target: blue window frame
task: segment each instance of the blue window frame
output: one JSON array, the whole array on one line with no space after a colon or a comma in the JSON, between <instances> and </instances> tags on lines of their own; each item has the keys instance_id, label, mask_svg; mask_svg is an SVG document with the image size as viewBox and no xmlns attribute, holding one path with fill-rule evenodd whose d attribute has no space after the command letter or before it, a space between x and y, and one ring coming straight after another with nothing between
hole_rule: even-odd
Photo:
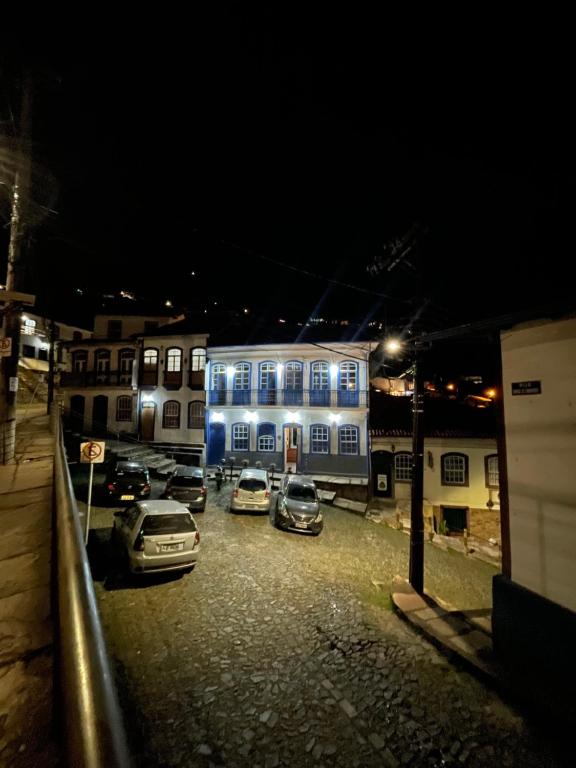
<instances>
[{"instance_id":1,"label":"blue window frame","mask_svg":"<svg viewBox=\"0 0 576 768\"><path fill-rule=\"evenodd\" d=\"M275 425L272 423L262 423L258 425L257 432L257 451L262 452L271 452L275 451Z\"/></svg>"},{"instance_id":2,"label":"blue window frame","mask_svg":"<svg viewBox=\"0 0 576 768\"><path fill-rule=\"evenodd\" d=\"M358 455L359 451L359 428L354 425L341 425L338 430L339 453L343 455Z\"/></svg>"},{"instance_id":3,"label":"blue window frame","mask_svg":"<svg viewBox=\"0 0 576 768\"><path fill-rule=\"evenodd\" d=\"M315 454L330 454L330 429L327 425L315 424L310 426L310 453Z\"/></svg>"},{"instance_id":4,"label":"blue window frame","mask_svg":"<svg viewBox=\"0 0 576 768\"><path fill-rule=\"evenodd\" d=\"M250 395L250 389L251 367L249 363L245 362L241 362L234 365L233 385L232 400L234 405L249 405L251 400Z\"/></svg>"},{"instance_id":5,"label":"blue window frame","mask_svg":"<svg viewBox=\"0 0 576 768\"><path fill-rule=\"evenodd\" d=\"M341 407L353 407L358 406L359 402L358 385L358 364L353 361L344 361L340 363L339 370L338 393L338 405Z\"/></svg>"},{"instance_id":6,"label":"blue window frame","mask_svg":"<svg viewBox=\"0 0 576 768\"><path fill-rule=\"evenodd\" d=\"M250 426L246 423L237 423L232 426L232 450L238 452L249 450L249 440Z\"/></svg>"},{"instance_id":7,"label":"blue window frame","mask_svg":"<svg viewBox=\"0 0 576 768\"><path fill-rule=\"evenodd\" d=\"M310 377L310 406L330 406L330 381L329 364L325 361L316 361L311 364Z\"/></svg>"},{"instance_id":8,"label":"blue window frame","mask_svg":"<svg viewBox=\"0 0 576 768\"><path fill-rule=\"evenodd\" d=\"M226 366L221 363L212 363L210 367L210 381L211 385L209 395L209 403L212 405L226 405Z\"/></svg>"},{"instance_id":9,"label":"blue window frame","mask_svg":"<svg viewBox=\"0 0 576 768\"><path fill-rule=\"evenodd\" d=\"M259 375L259 392L258 401L260 405L276 405L277 399L277 381L276 364L272 362L267 361L260 364Z\"/></svg>"},{"instance_id":10,"label":"blue window frame","mask_svg":"<svg viewBox=\"0 0 576 768\"><path fill-rule=\"evenodd\" d=\"M284 400L284 404L288 406L301 406L303 403L303 364L298 361L289 361L285 367Z\"/></svg>"}]
</instances>

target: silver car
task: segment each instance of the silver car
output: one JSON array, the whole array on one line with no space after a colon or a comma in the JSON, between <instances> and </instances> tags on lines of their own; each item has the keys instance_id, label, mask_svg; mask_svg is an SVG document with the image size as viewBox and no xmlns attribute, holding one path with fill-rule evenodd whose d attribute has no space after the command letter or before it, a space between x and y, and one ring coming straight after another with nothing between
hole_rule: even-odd
<instances>
[{"instance_id":1,"label":"silver car","mask_svg":"<svg viewBox=\"0 0 576 768\"><path fill-rule=\"evenodd\" d=\"M120 550L131 573L137 574L181 570L192 570L198 558L200 549L200 535L193 517L185 506L177 502L168 500L157 500L136 503L126 509L114 513L114 527L112 533L112 541Z\"/></svg>"},{"instance_id":2,"label":"silver car","mask_svg":"<svg viewBox=\"0 0 576 768\"><path fill-rule=\"evenodd\" d=\"M230 512L243 511L252 511L269 512L271 503L271 483L267 470L246 468L242 470L233 488L230 505Z\"/></svg>"},{"instance_id":3,"label":"silver car","mask_svg":"<svg viewBox=\"0 0 576 768\"><path fill-rule=\"evenodd\" d=\"M204 511L206 506L207 496L207 490L205 482L204 470L199 467L177 466L167 481L163 496L164 499L172 499L186 505L192 511Z\"/></svg>"},{"instance_id":4,"label":"silver car","mask_svg":"<svg viewBox=\"0 0 576 768\"><path fill-rule=\"evenodd\" d=\"M277 501L274 512L273 519L275 525L280 528L302 532L307 532L317 535L323 530L323 520L318 495L313 479L304 476L287 474L283 479L277 497Z\"/></svg>"}]
</instances>

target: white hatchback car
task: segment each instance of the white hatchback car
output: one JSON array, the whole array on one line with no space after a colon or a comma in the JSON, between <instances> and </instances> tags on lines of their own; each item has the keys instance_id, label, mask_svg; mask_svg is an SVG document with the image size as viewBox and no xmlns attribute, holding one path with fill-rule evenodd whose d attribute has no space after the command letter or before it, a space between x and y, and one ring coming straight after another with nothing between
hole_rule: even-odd
<instances>
[{"instance_id":1,"label":"white hatchback car","mask_svg":"<svg viewBox=\"0 0 576 768\"><path fill-rule=\"evenodd\" d=\"M267 471L262 469L255 469L247 468L242 470L236 482L232 492L230 507L230 512L243 511L252 511L269 512L271 504L271 482Z\"/></svg>"},{"instance_id":2,"label":"white hatchback car","mask_svg":"<svg viewBox=\"0 0 576 768\"><path fill-rule=\"evenodd\" d=\"M187 570L192 570L199 556L200 535L193 517L184 505L172 500L155 500L135 503L126 509L114 513L114 527L112 533L112 541L122 552L130 572L135 574L142 573Z\"/></svg>"}]
</instances>

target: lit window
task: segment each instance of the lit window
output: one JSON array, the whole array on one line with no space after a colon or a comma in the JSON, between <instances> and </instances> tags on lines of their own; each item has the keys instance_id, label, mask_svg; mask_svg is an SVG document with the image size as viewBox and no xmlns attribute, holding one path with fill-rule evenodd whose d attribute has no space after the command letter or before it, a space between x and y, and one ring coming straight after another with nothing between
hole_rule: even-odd
<instances>
[{"instance_id":1,"label":"lit window","mask_svg":"<svg viewBox=\"0 0 576 768\"><path fill-rule=\"evenodd\" d=\"M499 489L499 473L498 458L497 454L485 456L485 482L487 488Z\"/></svg>"},{"instance_id":2,"label":"lit window","mask_svg":"<svg viewBox=\"0 0 576 768\"><path fill-rule=\"evenodd\" d=\"M351 361L345 361L340 364L340 371L339 390L356 391L357 389L357 379L358 367L356 363Z\"/></svg>"},{"instance_id":3,"label":"lit window","mask_svg":"<svg viewBox=\"0 0 576 768\"><path fill-rule=\"evenodd\" d=\"M315 454L329 454L329 427L325 425L312 425L310 435L310 453Z\"/></svg>"},{"instance_id":4,"label":"lit window","mask_svg":"<svg viewBox=\"0 0 576 768\"><path fill-rule=\"evenodd\" d=\"M226 368L224 364L213 364L211 368L212 390L226 390Z\"/></svg>"},{"instance_id":5,"label":"lit window","mask_svg":"<svg viewBox=\"0 0 576 768\"><path fill-rule=\"evenodd\" d=\"M329 390L329 368L328 363L319 361L312 364L311 390Z\"/></svg>"},{"instance_id":6,"label":"lit window","mask_svg":"<svg viewBox=\"0 0 576 768\"><path fill-rule=\"evenodd\" d=\"M158 361L158 351L155 349L145 349L144 352L144 364L145 368L150 369L156 368Z\"/></svg>"},{"instance_id":7,"label":"lit window","mask_svg":"<svg viewBox=\"0 0 576 768\"><path fill-rule=\"evenodd\" d=\"M288 390L301 390L303 387L303 368L302 363L293 361L286 363L285 374L285 388Z\"/></svg>"},{"instance_id":8,"label":"lit window","mask_svg":"<svg viewBox=\"0 0 576 768\"><path fill-rule=\"evenodd\" d=\"M201 401L193 401L189 403L188 420L188 427L192 429L203 429L205 425L205 404Z\"/></svg>"},{"instance_id":9,"label":"lit window","mask_svg":"<svg viewBox=\"0 0 576 768\"><path fill-rule=\"evenodd\" d=\"M412 482L412 462L413 464L412 454L408 452L399 452L394 454L394 458L395 480L398 482Z\"/></svg>"},{"instance_id":10,"label":"lit window","mask_svg":"<svg viewBox=\"0 0 576 768\"><path fill-rule=\"evenodd\" d=\"M273 452L275 449L275 425L270 423L258 424L258 434L257 443L258 447L257 450L261 452Z\"/></svg>"},{"instance_id":11,"label":"lit window","mask_svg":"<svg viewBox=\"0 0 576 768\"><path fill-rule=\"evenodd\" d=\"M442 469L441 476L441 481L442 485L460 486L468 486L468 458L465 454L451 453L445 454L441 457L441 465Z\"/></svg>"},{"instance_id":12,"label":"lit window","mask_svg":"<svg viewBox=\"0 0 576 768\"><path fill-rule=\"evenodd\" d=\"M163 428L170 429L179 429L180 425L180 403L177 401L168 401L164 404L163 413Z\"/></svg>"},{"instance_id":13,"label":"lit window","mask_svg":"<svg viewBox=\"0 0 576 768\"><path fill-rule=\"evenodd\" d=\"M116 421L132 421L132 398L129 396L120 396L117 398L116 409Z\"/></svg>"},{"instance_id":14,"label":"lit window","mask_svg":"<svg viewBox=\"0 0 576 768\"><path fill-rule=\"evenodd\" d=\"M276 389L276 364L269 362L261 363L260 370L260 389L266 390L269 389Z\"/></svg>"},{"instance_id":15,"label":"lit window","mask_svg":"<svg viewBox=\"0 0 576 768\"><path fill-rule=\"evenodd\" d=\"M36 321L27 317L26 319L23 319L21 329L22 334L27 335L34 335L36 332Z\"/></svg>"},{"instance_id":16,"label":"lit window","mask_svg":"<svg viewBox=\"0 0 576 768\"><path fill-rule=\"evenodd\" d=\"M193 348L191 356L191 371L200 371L205 370L206 364L206 350L203 348Z\"/></svg>"},{"instance_id":17,"label":"lit window","mask_svg":"<svg viewBox=\"0 0 576 768\"><path fill-rule=\"evenodd\" d=\"M232 451L249 451L249 424L239 423L232 426Z\"/></svg>"},{"instance_id":18,"label":"lit window","mask_svg":"<svg viewBox=\"0 0 576 768\"><path fill-rule=\"evenodd\" d=\"M178 348L172 348L167 351L166 364L166 370L169 372L181 372L182 354L182 350Z\"/></svg>"},{"instance_id":19,"label":"lit window","mask_svg":"<svg viewBox=\"0 0 576 768\"><path fill-rule=\"evenodd\" d=\"M239 363L234 366L234 371L233 386L234 390L248 390L250 387L250 367L249 363Z\"/></svg>"},{"instance_id":20,"label":"lit window","mask_svg":"<svg viewBox=\"0 0 576 768\"><path fill-rule=\"evenodd\" d=\"M339 444L339 453L345 455L357 455L359 451L359 432L358 427L351 425L345 425L338 428Z\"/></svg>"}]
</instances>

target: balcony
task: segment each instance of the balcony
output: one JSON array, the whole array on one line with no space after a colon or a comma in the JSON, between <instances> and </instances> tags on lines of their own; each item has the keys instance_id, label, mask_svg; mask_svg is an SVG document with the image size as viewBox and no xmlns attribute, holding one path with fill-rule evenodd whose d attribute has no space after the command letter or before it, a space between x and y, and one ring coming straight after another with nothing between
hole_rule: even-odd
<instances>
[{"instance_id":1,"label":"balcony","mask_svg":"<svg viewBox=\"0 0 576 768\"><path fill-rule=\"evenodd\" d=\"M205 370L200 370L196 371L188 371L188 385L190 389L195 390L204 390L205 384Z\"/></svg>"},{"instance_id":2,"label":"balcony","mask_svg":"<svg viewBox=\"0 0 576 768\"><path fill-rule=\"evenodd\" d=\"M323 408L340 408L367 407L367 395L366 391L348 390L288 390L266 389L255 390L241 389L219 389L207 391L207 401L209 406L243 406L247 407L278 406L290 408L304 407Z\"/></svg>"},{"instance_id":3,"label":"balcony","mask_svg":"<svg viewBox=\"0 0 576 768\"><path fill-rule=\"evenodd\" d=\"M75 387L79 388L88 387L132 387L132 373L123 371L111 371L97 372L93 371L85 372L62 372L60 375L60 387Z\"/></svg>"}]
</instances>

